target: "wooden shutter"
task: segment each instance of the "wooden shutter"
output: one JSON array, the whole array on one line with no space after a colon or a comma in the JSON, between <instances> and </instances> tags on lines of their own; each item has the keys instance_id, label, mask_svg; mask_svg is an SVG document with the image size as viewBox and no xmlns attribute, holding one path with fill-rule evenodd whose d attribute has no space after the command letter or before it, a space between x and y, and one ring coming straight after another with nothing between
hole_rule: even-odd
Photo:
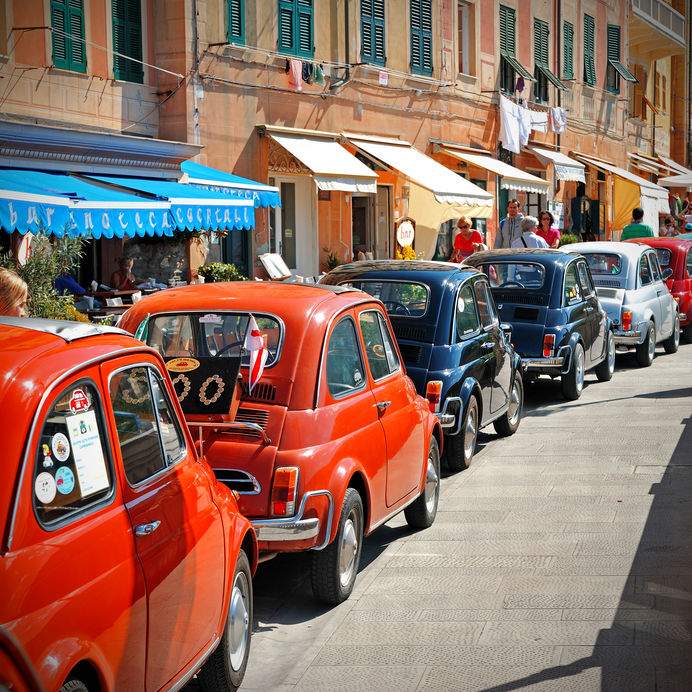
<instances>
[{"instance_id":1,"label":"wooden shutter","mask_svg":"<svg viewBox=\"0 0 692 692\"><path fill-rule=\"evenodd\" d=\"M86 72L86 53L84 41L84 13L82 0L51 0L51 26L55 29L52 33L53 45L53 63L56 67L73 71Z\"/></svg>"},{"instance_id":2,"label":"wooden shutter","mask_svg":"<svg viewBox=\"0 0 692 692\"><path fill-rule=\"evenodd\" d=\"M564 22L563 29L563 77L566 79L574 79L573 60L573 42L574 30L572 24L568 22Z\"/></svg>"},{"instance_id":3,"label":"wooden shutter","mask_svg":"<svg viewBox=\"0 0 692 692\"><path fill-rule=\"evenodd\" d=\"M297 40L298 50L297 54L304 57L312 57L314 53L313 22L313 0L298 0L297 4L298 22L298 33Z\"/></svg>"},{"instance_id":4,"label":"wooden shutter","mask_svg":"<svg viewBox=\"0 0 692 692\"><path fill-rule=\"evenodd\" d=\"M295 5L293 0L279 0L278 35L278 46L280 50L284 50L288 52L293 53L295 49L294 36L294 22Z\"/></svg>"},{"instance_id":5,"label":"wooden shutter","mask_svg":"<svg viewBox=\"0 0 692 692\"><path fill-rule=\"evenodd\" d=\"M384 7L384 0L361 0L361 38L362 50L361 52L363 61L380 65L385 65L384 37L385 35L384 16L385 12Z\"/></svg>"},{"instance_id":6,"label":"wooden shutter","mask_svg":"<svg viewBox=\"0 0 692 692\"><path fill-rule=\"evenodd\" d=\"M69 69L73 71L86 72L86 48L83 39L85 38L83 0L68 0L68 33L76 39L69 39L70 50L69 53Z\"/></svg>"},{"instance_id":7,"label":"wooden shutter","mask_svg":"<svg viewBox=\"0 0 692 692\"><path fill-rule=\"evenodd\" d=\"M53 54L53 63L56 67L64 69L69 69L67 41L67 37L62 34L67 34L67 14L64 0L61 2L53 0L51 3L51 25L55 31L52 32Z\"/></svg>"},{"instance_id":8,"label":"wooden shutter","mask_svg":"<svg viewBox=\"0 0 692 692\"><path fill-rule=\"evenodd\" d=\"M538 19L534 19L534 61L537 65L548 66L548 58L549 54L548 45L548 24Z\"/></svg>"},{"instance_id":9,"label":"wooden shutter","mask_svg":"<svg viewBox=\"0 0 692 692\"><path fill-rule=\"evenodd\" d=\"M609 60L613 60L620 61L620 27L616 25L607 25L607 56Z\"/></svg>"},{"instance_id":10,"label":"wooden shutter","mask_svg":"<svg viewBox=\"0 0 692 692\"><path fill-rule=\"evenodd\" d=\"M244 0L227 0L227 40L232 43L244 44L245 40L244 31L245 26L244 17Z\"/></svg>"},{"instance_id":11,"label":"wooden shutter","mask_svg":"<svg viewBox=\"0 0 692 692\"><path fill-rule=\"evenodd\" d=\"M143 79L142 52L142 35L141 0L112 0L113 43L115 52L121 55L114 55L114 75L116 79L142 83ZM134 62L131 58L139 62Z\"/></svg>"},{"instance_id":12,"label":"wooden shutter","mask_svg":"<svg viewBox=\"0 0 692 692\"><path fill-rule=\"evenodd\" d=\"M501 54L515 56L515 13L513 9L500 4L500 44Z\"/></svg>"},{"instance_id":13,"label":"wooden shutter","mask_svg":"<svg viewBox=\"0 0 692 692\"><path fill-rule=\"evenodd\" d=\"M278 35L278 49L299 57L312 57L314 53L313 6L313 0L279 0Z\"/></svg>"},{"instance_id":14,"label":"wooden shutter","mask_svg":"<svg viewBox=\"0 0 692 692\"><path fill-rule=\"evenodd\" d=\"M432 0L410 0L411 53L411 69L413 73L432 75Z\"/></svg>"},{"instance_id":15,"label":"wooden shutter","mask_svg":"<svg viewBox=\"0 0 692 692\"><path fill-rule=\"evenodd\" d=\"M584 18L584 82L588 85L593 86L596 82L594 48L594 35L595 31L594 24L594 18L585 13Z\"/></svg>"}]
</instances>

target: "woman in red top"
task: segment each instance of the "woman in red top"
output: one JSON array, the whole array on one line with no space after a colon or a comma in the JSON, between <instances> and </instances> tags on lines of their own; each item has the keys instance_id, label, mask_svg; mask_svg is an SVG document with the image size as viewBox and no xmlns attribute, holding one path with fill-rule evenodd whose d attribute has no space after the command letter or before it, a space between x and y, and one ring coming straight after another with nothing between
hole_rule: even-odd
<instances>
[{"instance_id":1,"label":"woman in red top","mask_svg":"<svg viewBox=\"0 0 692 692\"><path fill-rule=\"evenodd\" d=\"M539 236L544 239L550 248L558 248L561 234L560 231L552 227L554 222L554 218L550 211L545 210L539 213L539 227L536 233Z\"/></svg>"},{"instance_id":2,"label":"woman in red top","mask_svg":"<svg viewBox=\"0 0 692 692\"><path fill-rule=\"evenodd\" d=\"M462 216L458 219L457 226L459 232L454 239L454 249L450 261L453 262L460 262L474 252L480 250L486 249L482 237L478 231L471 228L471 221L468 217Z\"/></svg>"},{"instance_id":3,"label":"woman in red top","mask_svg":"<svg viewBox=\"0 0 692 692\"><path fill-rule=\"evenodd\" d=\"M136 288L136 281L134 276L132 273L133 259L124 257L119 259L119 269L112 274L111 279L111 287L116 290L127 290Z\"/></svg>"}]
</instances>

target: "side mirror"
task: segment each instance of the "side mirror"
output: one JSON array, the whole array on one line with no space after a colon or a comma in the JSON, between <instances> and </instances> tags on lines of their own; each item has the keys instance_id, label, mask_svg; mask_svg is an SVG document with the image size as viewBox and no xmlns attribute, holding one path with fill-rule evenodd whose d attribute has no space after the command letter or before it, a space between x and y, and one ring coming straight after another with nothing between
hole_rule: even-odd
<instances>
[{"instance_id":1,"label":"side mirror","mask_svg":"<svg viewBox=\"0 0 692 692\"><path fill-rule=\"evenodd\" d=\"M662 276L664 282L671 278L673 274L673 270L670 267L663 270Z\"/></svg>"},{"instance_id":2,"label":"side mirror","mask_svg":"<svg viewBox=\"0 0 692 692\"><path fill-rule=\"evenodd\" d=\"M511 324L507 323L501 323L500 328L504 334L507 341L509 343L511 342L512 330L513 328Z\"/></svg>"}]
</instances>

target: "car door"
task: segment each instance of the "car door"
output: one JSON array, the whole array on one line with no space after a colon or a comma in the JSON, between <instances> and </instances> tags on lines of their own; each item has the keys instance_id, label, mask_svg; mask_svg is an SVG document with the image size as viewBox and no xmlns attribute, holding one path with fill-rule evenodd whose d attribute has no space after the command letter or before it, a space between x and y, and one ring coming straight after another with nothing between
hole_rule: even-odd
<instances>
[{"instance_id":1,"label":"car door","mask_svg":"<svg viewBox=\"0 0 692 692\"><path fill-rule=\"evenodd\" d=\"M656 327L657 340L662 333L662 310L659 292L659 288L654 280L652 267L649 258L648 253L645 252L640 255L638 265L638 277L637 290L635 294L635 302L641 306L641 312L642 316L648 309L652 312Z\"/></svg>"},{"instance_id":2,"label":"car door","mask_svg":"<svg viewBox=\"0 0 692 692\"><path fill-rule=\"evenodd\" d=\"M662 273L658 257L655 251L647 252L647 255L652 273L652 277L658 298L660 313L660 321L658 330L660 337L666 337L672 334L675 318L675 314L676 310L675 303L666 284L663 280Z\"/></svg>"},{"instance_id":3,"label":"car door","mask_svg":"<svg viewBox=\"0 0 692 692\"><path fill-rule=\"evenodd\" d=\"M586 319L590 324L590 330L593 341L590 351L590 363L599 363L605 348L605 328L606 324L605 315L600 306L588 265L585 259L577 259L577 272L585 304Z\"/></svg>"},{"instance_id":4,"label":"car door","mask_svg":"<svg viewBox=\"0 0 692 692\"><path fill-rule=\"evenodd\" d=\"M389 326L381 310L372 307L360 311L358 317L359 325L370 376L372 380L372 389L384 434L387 452L386 503L389 508L417 488L421 475L421 470L424 457L425 434L420 406L416 403L417 397L414 385L404 374Z\"/></svg>"},{"instance_id":5,"label":"car door","mask_svg":"<svg viewBox=\"0 0 692 692\"><path fill-rule=\"evenodd\" d=\"M124 473L123 495L133 528L136 551L145 574L148 608L146 690L157 690L166 684L212 641L220 619L225 580L224 557L226 548L220 512L212 500L208 476L190 449L164 380L155 363L150 361L132 365L117 360L102 366L104 380L107 384L112 408L112 426Z\"/></svg>"},{"instance_id":6,"label":"car door","mask_svg":"<svg viewBox=\"0 0 692 692\"><path fill-rule=\"evenodd\" d=\"M482 338L481 347L485 353L490 365L492 383L490 405L490 412L495 413L507 405L512 381L512 367L510 351L504 334L500 328L499 317L486 277L478 277L474 282L474 291L477 302L482 328Z\"/></svg>"},{"instance_id":7,"label":"car door","mask_svg":"<svg viewBox=\"0 0 692 692\"><path fill-rule=\"evenodd\" d=\"M579 278L578 261L574 258L565 269L563 284L563 307L565 311L565 320L570 332L578 333L584 346L585 362L590 364L594 359L593 351L594 335L594 312L584 296Z\"/></svg>"}]
</instances>

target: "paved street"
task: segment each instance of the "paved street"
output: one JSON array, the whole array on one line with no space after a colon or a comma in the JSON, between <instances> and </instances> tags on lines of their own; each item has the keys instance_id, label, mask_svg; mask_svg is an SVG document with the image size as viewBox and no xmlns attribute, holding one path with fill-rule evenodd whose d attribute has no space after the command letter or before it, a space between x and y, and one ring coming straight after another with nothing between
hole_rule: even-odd
<instances>
[{"instance_id":1,"label":"paved street","mask_svg":"<svg viewBox=\"0 0 692 692\"><path fill-rule=\"evenodd\" d=\"M602 384L589 372L583 396L576 403L562 400L558 382L538 382L527 393L526 415L515 437L499 440L491 429L481 436L474 465L469 471L444 477L437 521L430 530L413 533L399 517L367 539L361 569L352 598L337 608L325 609L311 600L306 556L280 558L260 566L256 582L254 639L243 690L548 690L667 691L692 689L692 502L692 345L683 345L675 356L666 355L660 346L652 368L638 369L633 354L618 354L614 381Z\"/></svg>"}]
</instances>

